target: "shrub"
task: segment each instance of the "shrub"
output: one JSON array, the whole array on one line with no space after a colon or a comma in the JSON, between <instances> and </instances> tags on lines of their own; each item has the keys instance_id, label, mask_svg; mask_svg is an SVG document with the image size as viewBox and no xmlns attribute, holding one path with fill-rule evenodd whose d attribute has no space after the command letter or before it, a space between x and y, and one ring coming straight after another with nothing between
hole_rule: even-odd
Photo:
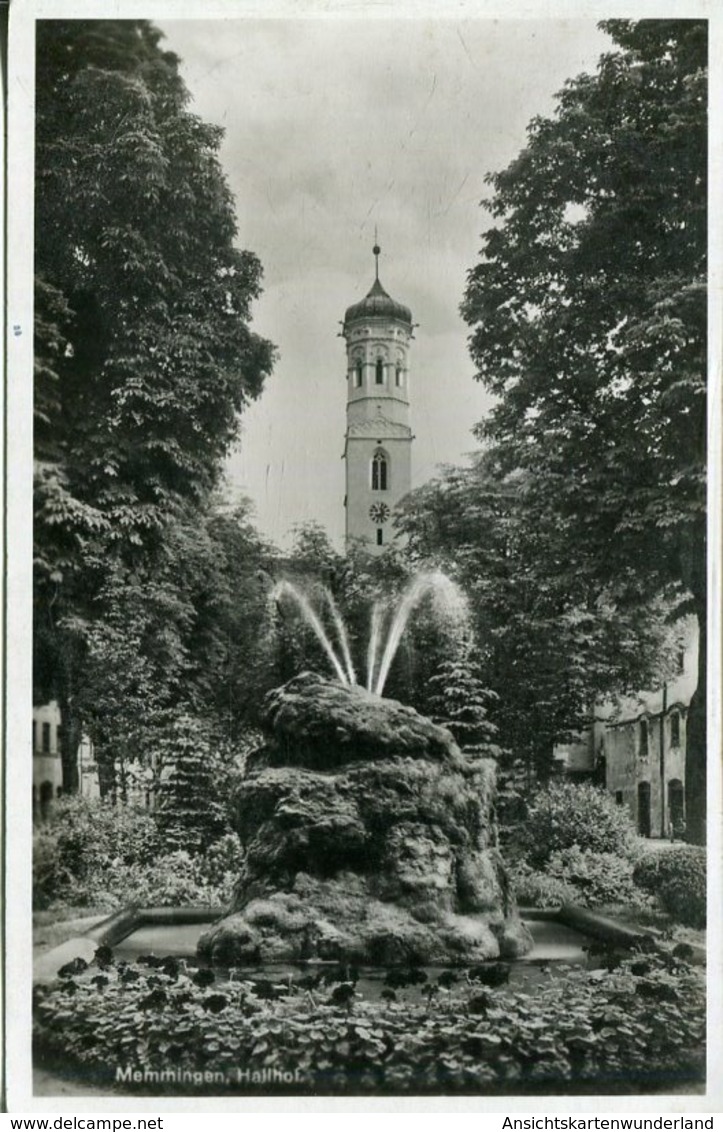
<instances>
[{"instance_id":1,"label":"shrub","mask_svg":"<svg viewBox=\"0 0 723 1132\"><path fill-rule=\"evenodd\" d=\"M61 901L83 905L89 903L86 890L111 870L134 870L153 861L159 850L159 838L156 825L151 815L144 811L121 805L116 806L80 797L60 798L52 809L48 820L34 832L33 859L34 901L37 907L47 907L50 903Z\"/></svg>"},{"instance_id":2,"label":"shrub","mask_svg":"<svg viewBox=\"0 0 723 1132\"><path fill-rule=\"evenodd\" d=\"M200 865L201 875L207 883L223 889L229 884L229 877L234 884L240 870L243 859L243 850L238 836L233 833L227 833L210 845L204 854Z\"/></svg>"},{"instance_id":3,"label":"shrub","mask_svg":"<svg viewBox=\"0 0 723 1132\"><path fill-rule=\"evenodd\" d=\"M212 886L206 884L200 874L198 861L182 850L160 856L152 865L119 871L114 869L97 878L95 887L89 891L89 902L98 907L108 906L117 907L129 904L169 906L220 903L218 891Z\"/></svg>"},{"instance_id":4,"label":"shrub","mask_svg":"<svg viewBox=\"0 0 723 1132\"><path fill-rule=\"evenodd\" d=\"M61 909L65 906L88 907L109 912L131 904L162 907L200 905L227 906L230 900L236 874L228 872L215 884L203 875L202 860L180 850L160 856L153 864L125 866L115 863L81 879L70 878L48 906Z\"/></svg>"},{"instance_id":5,"label":"shrub","mask_svg":"<svg viewBox=\"0 0 723 1132\"><path fill-rule=\"evenodd\" d=\"M516 838L529 863L535 866L544 865L554 853L577 846L581 851L615 854L633 859L639 851L637 834L627 811L617 805L605 791L588 784L578 784L562 780L551 784L537 794L531 802L526 820L518 830Z\"/></svg>"},{"instance_id":6,"label":"shrub","mask_svg":"<svg viewBox=\"0 0 723 1132\"><path fill-rule=\"evenodd\" d=\"M553 853L544 871L537 870L523 861L516 862L509 870L519 905L540 908L553 908L565 903L574 903L589 907L619 903L635 903L638 896L633 880L633 867L630 861L615 854L584 852L577 846Z\"/></svg>"},{"instance_id":7,"label":"shrub","mask_svg":"<svg viewBox=\"0 0 723 1132\"><path fill-rule=\"evenodd\" d=\"M577 894L575 889L563 880L534 869L522 860L509 867L509 873L518 903L523 906L545 909L558 907L563 904L575 901Z\"/></svg>"},{"instance_id":8,"label":"shrub","mask_svg":"<svg viewBox=\"0 0 723 1132\"><path fill-rule=\"evenodd\" d=\"M697 928L703 928L706 924L706 851L702 848L681 845L662 851L646 854L636 864L633 875L635 884L656 897L664 910L681 923Z\"/></svg>"},{"instance_id":9,"label":"shrub","mask_svg":"<svg viewBox=\"0 0 723 1132\"><path fill-rule=\"evenodd\" d=\"M574 901L583 905L593 907L621 902L628 903L634 902L636 894L633 878L633 866L630 861L613 853L584 852L577 845L553 853L547 865L548 876L572 889Z\"/></svg>"},{"instance_id":10,"label":"shrub","mask_svg":"<svg viewBox=\"0 0 723 1132\"><path fill-rule=\"evenodd\" d=\"M234 979L215 986L212 971L193 972L177 960L116 967L103 955L103 970L92 964L84 973L35 990L35 1052L87 1073L105 1070L109 1083L117 1065L126 1072L161 1073L172 1063L173 1078L144 1088L168 1093L269 1092L237 1076L237 1067L252 1065L262 1081L289 1082L285 1091L298 1094L640 1092L704 1076L705 978L681 961L672 967L653 955L624 961L616 970L557 967L535 991L472 987L462 978L451 986L441 980L419 992L396 990L394 1001L363 1000L351 982L318 986L312 1000L304 985Z\"/></svg>"},{"instance_id":11,"label":"shrub","mask_svg":"<svg viewBox=\"0 0 723 1132\"><path fill-rule=\"evenodd\" d=\"M35 907L91 907L107 912L132 903L164 906L198 904L226 905L238 874L242 853L238 837L228 833L208 847L204 855L192 855L184 850L162 853L159 833L152 815L144 811L77 798L59 800L49 821L35 830L33 852L34 899Z\"/></svg>"}]
</instances>

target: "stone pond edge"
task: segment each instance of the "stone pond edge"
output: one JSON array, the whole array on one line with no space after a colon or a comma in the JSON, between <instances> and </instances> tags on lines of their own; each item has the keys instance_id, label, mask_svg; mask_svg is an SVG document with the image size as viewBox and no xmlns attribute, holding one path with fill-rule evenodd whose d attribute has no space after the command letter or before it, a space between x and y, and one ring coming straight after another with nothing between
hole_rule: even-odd
<instances>
[{"instance_id":1,"label":"stone pond edge","mask_svg":"<svg viewBox=\"0 0 723 1132\"><path fill-rule=\"evenodd\" d=\"M130 906L113 913L82 935L70 939L39 956L34 965L33 978L34 983L53 981L60 967L78 956L90 961L96 949L101 946L113 947L139 928L147 926L170 926L213 922L223 917L225 909L213 906L165 907ZM630 947L644 938L656 934L638 930L622 924L612 918L573 904L566 904L554 909L518 908L522 920L547 920L560 923L601 941L614 945ZM702 966L705 962L705 949L693 945L693 962ZM662 946L656 938L655 945Z\"/></svg>"}]
</instances>

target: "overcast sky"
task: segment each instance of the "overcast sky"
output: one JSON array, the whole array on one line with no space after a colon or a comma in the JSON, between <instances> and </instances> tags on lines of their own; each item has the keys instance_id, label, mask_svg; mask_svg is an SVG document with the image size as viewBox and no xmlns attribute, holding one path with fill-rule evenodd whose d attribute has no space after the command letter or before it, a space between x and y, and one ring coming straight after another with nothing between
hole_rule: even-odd
<instances>
[{"instance_id":1,"label":"overcast sky","mask_svg":"<svg viewBox=\"0 0 723 1132\"><path fill-rule=\"evenodd\" d=\"M476 446L470 430L489 405L467 354L467 329L458 312L467 272L477 259L488 218L479 201L486 195L485 174L505 167L523 147L530 119L553 110L554 96L568 78L593 69L610 42L591 20L472 21L363 19L245 20L156 21L166 34L166 46L182 58L182 73L193 96L192 111L226 129L221 159L236 198L240 245L256 252L264 267L264 295L254 307L254 328L277 344L281 357L261 399L244 416L242 441L228 464L231 491L253 498L259 528L282 545L294 523L317 518L340 547L344 524L345 351L339 323L347 306L359 300L372 285L374 228L379 227L381 281L390 294L410 307L418 327L410 358L414 486L430 478L440 463L460 462Z\"/></svg>"}]
</instances>

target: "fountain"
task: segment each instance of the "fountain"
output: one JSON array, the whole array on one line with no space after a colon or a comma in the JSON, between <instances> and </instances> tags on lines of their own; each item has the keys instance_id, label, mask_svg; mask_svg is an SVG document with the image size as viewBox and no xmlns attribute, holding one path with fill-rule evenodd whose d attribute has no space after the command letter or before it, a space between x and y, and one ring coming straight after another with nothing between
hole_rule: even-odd
<instances>
[{"instance_id":1,"label":"fountain","mask_svg":"<svg viewBox=\"0 0 723 1132\"><path fill-rule=\"evenodd\" d=\"M346 628L329 592L324 594L339 653L307 596L287 580L273 588L273 601L293 600L320 642L335 679L303 672L267 696L264 712L265 745L248 757L247 774L234 796L232 820L246 854L229 913L200 936L198 952L202 959L223 966L324 960L362 964L455 964L524 954L532 944L530 934L519 918L496 842L493 815L495 769L492 761L464 756L450 733L405 705L381 696L412 611L430 594L436 611L462 632L467 608L459 590L440 573L427 573L414 580L393 612L378 602L372 612L365 688L358 685Z\"/></svg>"},{"instance_id":2,"label":"fountain","mask_svg":"<svg viewBox=\"0 0 723 1132\"><path fill-rule=\"evenodd\" d=\"M404 593L391 622L385 647L381 655L381 662L379 672L374 689L378 696L382 694L391 665L400 643L412 612L427 593L431 593L437 615L443 617L457 632L467 625L468 613L466 600L457 586L441 572L436 571L419 575ZM371 672L374 666L372 662Z\"/></svg>"},{"instance_id":3,"label":"fountain","mask_svg":"<svg viewBox=\"0 0 723 1132\"><path fill-rule=\"evenodd\" d=\"M381 696L392 664L412 613L426 595L432 595L434 612L439 619L443 619L457 635L466 627L468 616L467 602L459 587L440 571L430 571L419 574L406 589L391 616L384 646L380 651L385 620L388 616L387 603L378 600L373 604L367 657L367 690ZM287 580L282 580L272 588L269 600L278 605L283 598L288 597L296 604L321 645L337 677L342 684L353 685L357 682L351 655L347 631L332 594L326 586L322 588L322 598L329 608L342 655L338 657L319 615L314 609L308 597L300 588Z\"/></svg>"}]
</instances>

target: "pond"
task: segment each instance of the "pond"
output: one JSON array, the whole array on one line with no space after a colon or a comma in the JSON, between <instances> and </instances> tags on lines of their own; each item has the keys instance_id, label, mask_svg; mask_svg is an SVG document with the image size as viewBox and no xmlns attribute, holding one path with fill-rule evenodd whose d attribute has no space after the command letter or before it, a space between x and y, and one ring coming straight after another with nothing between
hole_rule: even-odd
<instances>
[{"instance_id":1,"label":"pond","mask_svg":"<svg viewBox=\"0 0 723 1132\"><path fill-rule=\"evenodd\" d=\"M519 990L532 990L542 981L551 964L583 965L588 963L588 936L553 919L525 919L535 944L527 955L511 963L503 963L493 960L470 969L478 972L481 984L497 977ZM177 924L143 924L113 946L115 958L133 961L142 956L175 957L194 964L198 939L207 925L203 923L181 923ZM250 965L242 969L244 979L268 981L275 986L302 981L301 985L342 982L344 969L335 963L309 963ZM365 967L358 972L357 992L370 1002L379 999L389 985L387 969ZM467 979L470 968L451 969L447 967L428 966L418 975L419 983L405 986L406 998L423 996L426 987L447 973L447 978L454 981ZM216 972L220 981L231 977L226 969Z\"/></svg>"}]
</instances>

